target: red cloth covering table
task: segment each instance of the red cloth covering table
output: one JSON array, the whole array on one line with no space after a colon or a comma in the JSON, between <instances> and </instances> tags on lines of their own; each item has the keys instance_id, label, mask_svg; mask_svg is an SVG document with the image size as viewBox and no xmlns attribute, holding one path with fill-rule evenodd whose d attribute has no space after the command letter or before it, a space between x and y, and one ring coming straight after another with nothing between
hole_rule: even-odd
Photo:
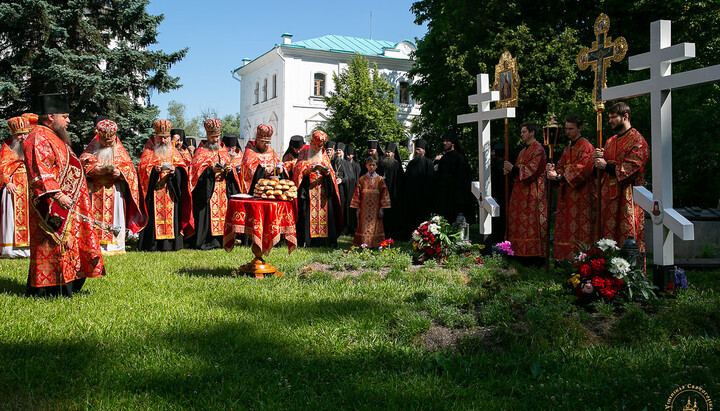
<instances>
[{"instance_id":1,"label":"red cloth covering table","mask_svg":"<svg viewBox=\"0 0 720 411\"><path fill-rule=\"evenodd\" d=\"M273 246L279 242L281 234L285 236L289 254L297 247L296 229L295 227L297 211L296 201L268 200L254 198L242 199L231 198L229 202L226 216L223 241L224 249L229 252L234 248L236 234L247 234L252 243L252 250L255 256L252 262L240 267L239 271L261 277L265 274L271 274L276 272L275 267L266 264L261 256L269 254Z\"/></svg>"}]
</instances>

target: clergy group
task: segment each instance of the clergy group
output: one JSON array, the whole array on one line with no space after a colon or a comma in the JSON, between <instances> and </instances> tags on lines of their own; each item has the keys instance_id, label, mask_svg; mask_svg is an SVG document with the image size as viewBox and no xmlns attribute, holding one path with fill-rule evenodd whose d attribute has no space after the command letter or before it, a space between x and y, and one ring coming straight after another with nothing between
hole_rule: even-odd
<instances>
[{"instance_id":1,"label":"clergy group","mask_svg":"<svg viewBox=\"0 0 720 411\"><path fill-rule=\"evenodd\" d=\"M40 95L37 114L27 113L7 121L12 136L2 144L0 155L0 254L5 258L30 258L27 288L30 295L72 295L86 279L105 275L103 256L124 253L127 236L136 236L139 251L171 251L187 248L206 250L220 248L231 195L253 193L261 180L278 177L297 188L297 245L336 247L339 235L353 235L355 244L376 247L385 239L408 240L416 227L436 213L452 223L461 215L473 224L478 203L470 192L471 170L453 131L443 135L443 153L433 158L427 157L427 141L414 139L411 159L404 166L395 142L381 146L378 136L367 136L367 145L356 152L355 146L329 140L325 132L314 130L307 143L304 136L293 136L282 158L271 147L274 129L263 123L256 128L254 138L241 150L236 134L223 133L221 119L209 119L204 122L207 139L198 143L164 119L157 120L136 167L118 136L118 124L108 117L95 118L94 137L79 157L72 152L66 127L70 122L67 96L60 94ZM497 160L500 170L514 182L507 207L508 229L506 235L519 257L538 257L547 253L548 187L559 188L553 258L570 259L582 244L589 244L596 234L592 223L597 212L602 214L601 236L621 241L633 234L643 248L642 213L632 199L632 186L642 184L643 169L649 154L644 138L630 124L630 108L622 102L609 108L610 122L618 134L597 150L581 136L582 122L578 116L567 116L564 130L571 141L557 164L548 164L543 146L536 140L537 126L530 122L522 124L521 137L524 147L514 162ZM597 190L592 176L600 174L602 208L594 209ZM365 157L355 158L361 150Z\"/></svg>"}]
</instances>

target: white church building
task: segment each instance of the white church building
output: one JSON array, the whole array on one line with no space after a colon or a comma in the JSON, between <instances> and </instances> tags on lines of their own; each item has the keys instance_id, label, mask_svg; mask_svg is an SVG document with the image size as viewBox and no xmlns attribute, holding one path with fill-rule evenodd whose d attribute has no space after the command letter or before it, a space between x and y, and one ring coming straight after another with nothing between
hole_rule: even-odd
<instances>
[{"instance_id":1,"label":"white church building","mask_svg":"<svg viewBox=\"0 0 720 411\"><path fill-rule=\"evenodd\" d=\"M412 42L406 41L395 42L331 35L303 41L291 42L292 34L282 34L282 44L277 44L268 52L254 59L243 59L243 65L232 71L233 77L241 83L241 139L243 147L248 140L253 140L256 127L260 124L270 124L275 130L272 142L273 149L281 155L288 146L292 135L308 137L316 126L327 121L329 112L323 99L329 92L334 90L333 73L338 74L347 67L347 63L357 53L366 58L370 64L376 63L379 73L395 86L395 102L398 107L398 117L408 131L408 138L412 139L409 130L412 118L420 114L420 107L407 91L412 79L407 75L413 64L411 53L417 49Z\"/></svg>"}]
</instances>

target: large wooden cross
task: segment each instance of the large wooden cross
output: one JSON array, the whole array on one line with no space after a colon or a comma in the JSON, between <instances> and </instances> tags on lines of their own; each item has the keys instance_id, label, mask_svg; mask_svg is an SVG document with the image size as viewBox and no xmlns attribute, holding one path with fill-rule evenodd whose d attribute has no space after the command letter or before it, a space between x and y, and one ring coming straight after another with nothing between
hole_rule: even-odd
<instances>
[{"instance_id":1,"label":"large wooden cross","mask_svg":"<svg viewBox=\"0 0 720 411\"><path fill-rule=\"evenodd\" d=\"M489 75L484 73L477 75L477 94L468 96L468 104L478 106L478 112L457 115L457 124L473 123L478 122L478 158L479 180L472 183L472 192L480 203L479 234L489 235L492 231L491 218L499 216L499 204L492 198L491 181L491 166L490 159L491 155L490 120L509 118L515 118L515 107L490 110L490 103L499 100L499 91L491 91L489 84Z\"/></svg>"},{"instance_id":2,"label":"large wooden cross","mask_svg":"<svg viewBox=\"0 0 720 411\"><path fill-rule=\"evenodd\" d=\"M694 228L692 223L678 213L673 207L672 134L672 115L671 92L673 90L720 80L720 65L713 66L671 75L671 63L696 57L694 43L684 43L671 46L671 21L659 20L650 24L651 35L649 52L630 57L629 62L629 70L639 70L650 69L650 79L604 89L601 96L605 101L650 94L651 112L652 193L643 187L634 187L634 201L653 216L653 257L655 265L670 266L674 263L674 250L673 233L683 240L694 240Z\"/></svg>"}]
</instances>

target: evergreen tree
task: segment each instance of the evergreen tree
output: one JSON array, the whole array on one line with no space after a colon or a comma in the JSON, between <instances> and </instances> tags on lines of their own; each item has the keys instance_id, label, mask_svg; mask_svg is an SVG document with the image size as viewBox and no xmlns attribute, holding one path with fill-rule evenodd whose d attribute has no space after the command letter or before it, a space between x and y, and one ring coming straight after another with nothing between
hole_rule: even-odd
<instances>
[{"instance_id":1,"label":"evergreen tree","mask_svg":"<svg viewBox=\"0 0 720 411\"><path fill-rule=\"evenodd\" d=\"M8 118L34 109L34 100L39 94L53 92L68 93L71 107L69 132L77 145L84 147L92 136L93 118L97 115L106 115L118 123L120 138L131 155L138 156L145 140L152 131L152 123L158 113L158 107L144 104L151 90L165 92L180 87L179 79L168 74L170 67L185 56L187 49L169 53L148 50L149 46L156 43L157 27L163 19L162 15L154 16L147 13L148 0L76 0L72 1L46 0L4 0L0 7L0 118Z\"/></svg>"},{"instance_id":2,"label":"evergreen tree","mask_svg":"<svg viewBox=\"0 0 720 411\"><path fill-rule=\"evenodd\" d=\"M367 59L357 54L348 63L348 67L339 74L333 74L335 87L325 99L330 115L325 128L330 138L336 141L354 145L362 150L366 145L366 140L378 139L381 143L394 142L402 142L407 140L404 127L397 117L397 107L393 104L394 94L394 87L383 77L379 73L375 63L371 70Z\"/></svg>"}]
</instances>

